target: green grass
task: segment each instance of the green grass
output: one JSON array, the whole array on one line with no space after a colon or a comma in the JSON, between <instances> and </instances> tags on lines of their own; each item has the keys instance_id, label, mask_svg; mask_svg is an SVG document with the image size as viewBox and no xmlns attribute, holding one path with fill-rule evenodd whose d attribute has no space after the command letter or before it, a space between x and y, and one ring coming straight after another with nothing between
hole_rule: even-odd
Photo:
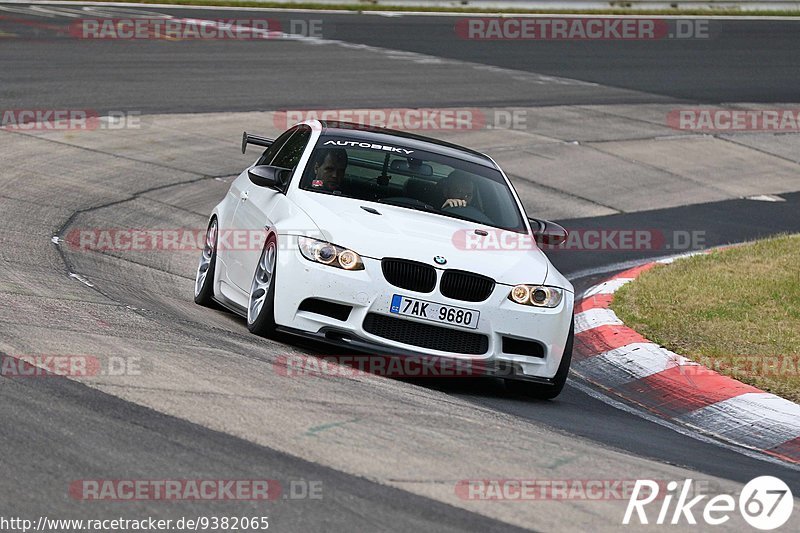
<instances>
[{"instance_id":1,"label":"green grass","mask_svg":"<svg viewBox=\"0 0 800 533\"><path fill-rule=\"evenodd\" d=\"M611 307L626 324L651 340L719 372L794 401L800 401L800 256L800 235L786 235L680 260L670 265L657 266L623 287L616 293Z\"/></svg>"},{"instance_id":2,"label":"green grass","mask_svg":"<svg viewBox=\"0 0 800 533\"><path fill-rule=\"evenodd\" d=\"M586 10L562 9L531 10L527 9L502 9L468 7L401 6L384 5L366 1L355 4L327 4L308 2L296 2L291 3L224 0L123 0L127 2L146 4L160 4L233 7L277 8L287 9L338 10L359 12L380 11L471 13L544 14L631 15L690 15L707 16L714 15L737 16L800 16L800 10L770 11L745 11L721 8L693 9L640 9L617 8Z\"/></svg>"}]
</instances>

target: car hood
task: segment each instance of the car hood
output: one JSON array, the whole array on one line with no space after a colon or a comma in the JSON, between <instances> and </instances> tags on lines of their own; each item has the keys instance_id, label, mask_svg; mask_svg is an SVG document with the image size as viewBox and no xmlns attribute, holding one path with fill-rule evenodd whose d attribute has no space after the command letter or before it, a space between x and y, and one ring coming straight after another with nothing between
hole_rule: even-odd
<instances>
[{"instance_id":1,"label":"car hood","mask_svg":"<svg viewBox=\"0 0 800 533\"><path fill-rule=\"evenodd\" d=\"M540 284L545 280L550 264L545 255L535 246L523 246L527 249L498 249L499 236L509 234L511 244L525 238L530 243L530 237L500 230L481 224L395 206L324 194L298 191L293 200L311 218L327 241L355 251L365 257L376 259L391 257L410 259L441 268L455 269L478 273L491 277L497 282L510 285L521 283ZM484 239L492 239L488 248L478 249L464 245L468 237L473 244ZM437 265L433 260L437 255L446 258L446 265ZM488 237L481 237L473 233L478 228L490 233ZM362 206L380 213L369 213Z\"/></svg>"}]
</instances>

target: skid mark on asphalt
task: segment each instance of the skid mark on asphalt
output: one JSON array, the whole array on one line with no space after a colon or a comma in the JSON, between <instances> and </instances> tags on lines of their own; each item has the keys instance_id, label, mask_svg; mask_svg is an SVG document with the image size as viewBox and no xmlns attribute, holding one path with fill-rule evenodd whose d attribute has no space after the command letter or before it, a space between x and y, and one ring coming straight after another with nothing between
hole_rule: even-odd
<instances>
[{"instance_id":1,"label":"skid mark on asphalt","mask_svg":"<svg viewBox=\"0 0 800 533\"><path fill-rule=\"evenodd\" d=\"M559 458L551 464L547 465L543 467L551 470L556 470L560 467L564 465L572 463L579 458L576 454L572 456Z\"/></svg>"},{"instance_id":2,"label":"skid mark on asphalt","mask_svg":"<svg viewBox=\"0 0 800 533\"><path fill-rule=\"evenodd\" d=\"M307 436L316 436L320 433L327 430L336 428L341 427L348 424L359 422L362 418L354 418L354 419L338 422L334 422L317 426L312 427L307 430L305 434Z\"/></svg>"}]
</instances>

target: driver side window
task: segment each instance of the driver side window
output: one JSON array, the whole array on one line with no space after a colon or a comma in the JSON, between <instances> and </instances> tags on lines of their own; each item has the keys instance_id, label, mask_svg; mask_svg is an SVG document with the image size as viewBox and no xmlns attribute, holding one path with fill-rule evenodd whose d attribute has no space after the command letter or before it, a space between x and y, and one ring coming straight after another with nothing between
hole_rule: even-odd
<instances>
[{"instance_id":1,"label":"driver side window","mask_svg":"<svg viewBox=\"0 0 800 533\"><path fill-rule=\"evenodd\" d=\"M271 163L272 166L288 169L293 173L301 158L307 144L311 136L311 128L305 125L301 125L279 151ZM280 188L285 193L291 180L290 174Z\"/></svg>"},{"instance_id":2,"label":"driver side window","mask_svg":"<svg viewBox=\"0 0 800 533\"><path fill-rule=\"evenodd\" d=\"M270 165L278 152L295 132L297 128L292 128L279 136L263 153L256 164L257 165Z\"/></svg>"},{"instance_id":3,"label":"driver side window","mask_svg":"<svg viewBox=\"0 0 800 533\"><path fill-rule=\"evenodd\" d=\"M292 169L298 164L311 135L311 128L307 126L300 126L288 141L284 145L280 150L272 162L272 166L283 168Z\"/></svg>"}]
</instances>

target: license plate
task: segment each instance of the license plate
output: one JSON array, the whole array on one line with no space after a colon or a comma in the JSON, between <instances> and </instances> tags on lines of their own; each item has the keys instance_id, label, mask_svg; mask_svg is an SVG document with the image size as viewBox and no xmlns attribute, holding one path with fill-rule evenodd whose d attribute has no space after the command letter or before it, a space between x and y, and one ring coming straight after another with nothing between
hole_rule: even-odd
<instances>
[{"instance_id":1,"label":"license plate","mask_svg":"<svg viewBox=\"0 0 800 533\"><path fill-rule=\"evenodd\" d=\"M477 328L480 311L467 309L420 300L399 295L393 295L390 308L390 313L423 319L436 322L459 326L471 329Z\"/></svg>"}]
</instances>

